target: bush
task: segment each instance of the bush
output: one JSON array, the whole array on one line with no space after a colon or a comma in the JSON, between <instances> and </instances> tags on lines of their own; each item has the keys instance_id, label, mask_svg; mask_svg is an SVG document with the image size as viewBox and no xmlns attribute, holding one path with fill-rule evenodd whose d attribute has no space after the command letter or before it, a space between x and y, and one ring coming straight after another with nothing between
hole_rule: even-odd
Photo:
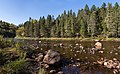
<instances>
[{"instance_id":1,"label":"bush","mask_svg":"<svg viewBox=\"0 0 120 74\"><path fill-rule=\"evenodd\" d=\"M24 60L25 59L19 59L21 60L17 60L4 65L2 68L2 71L1 69L0 74L24 74L22 73L26 74L30 74L30 71L28 69L29 63Z\"/></svg>"},{"instance_id":2,"label":"bush","mask_svg":"<svg viewBox=\"0 0 120 74\"><path fill-rule=\"evenodd\" d=\"M15 44L14 43L13 39L8 39L2 38L4 37L0 35L0 48L4 49L3 48L11 47Z\"/></svg>"}]
</instances>

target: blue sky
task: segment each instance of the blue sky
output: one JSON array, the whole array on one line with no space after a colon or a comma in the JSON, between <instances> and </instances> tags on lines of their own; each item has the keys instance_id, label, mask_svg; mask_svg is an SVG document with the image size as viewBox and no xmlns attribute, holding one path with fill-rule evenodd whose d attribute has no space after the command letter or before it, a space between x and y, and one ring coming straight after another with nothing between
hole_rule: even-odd
<instances>
[{"instance_id":1,"label":"blue sky","mask_svg":"<svg viewBox=\"0 0 120 74\"><path fill-rule=\"evenodd\" d=\"M17 25L21 23L23 23L29 19L29 17L31 17L35 19L39 19L40 16L45 16L45 18L48 14L53 15L56 17L58 15L62 13L63 13L64 10L68 10L72 9L75 13L76 11L77 13L78 9L84 8L84 7L87 3L90 8L94 3L95 5L100 7L104 1L107 4L109 2L113 4L116 2L118 2L120 6L120 0L0 0L0 20L6 21L12 23L16 24Z\"/></svg>"}]
</instances>

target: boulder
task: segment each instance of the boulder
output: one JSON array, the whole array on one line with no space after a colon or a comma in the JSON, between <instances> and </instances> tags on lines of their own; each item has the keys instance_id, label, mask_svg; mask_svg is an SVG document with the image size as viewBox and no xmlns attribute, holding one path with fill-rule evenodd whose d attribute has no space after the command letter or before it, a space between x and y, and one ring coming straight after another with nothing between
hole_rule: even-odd
<instances>
[{"instance_id":1,"label":"boulder","mask_svg":"<svg viewBox=\"0 0 120 74\"><path fill-rule=\"evenodd\" d=\"M60 53L54 50L48 50L47 54L44 56L43 62L49 64L54 64L60 61Z\"/></svg>"},{"instance_id":2,"label":"boulder","mask_svg":"<svg viewBox=\"0 0 120 74\"><path fill-rule=\"evenodd\" d=\"M96 42L95 44L95 48L98 49L102 49L102 43L100 42Z\"/></svg>"}]
</instances>

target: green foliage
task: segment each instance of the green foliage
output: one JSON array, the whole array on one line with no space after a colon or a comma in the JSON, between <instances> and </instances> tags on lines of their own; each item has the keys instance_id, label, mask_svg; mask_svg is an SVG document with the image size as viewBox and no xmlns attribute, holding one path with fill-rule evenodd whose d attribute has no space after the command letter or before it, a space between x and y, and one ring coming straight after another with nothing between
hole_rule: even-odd
<instances>
[{"instance_id":1,"label":"green foliage","mask_svg":"<svg viewBox=\"0 0 120 74\"><path fill-rule=\"evenodd\" d=\"M11 38L16 36L16 26L7 22L1 21L0 22L0 35L2 35L4 37L11 37Z\"/></svg>"},{"instance_id":2,"label":"green foliage","mask_svg":"<svg viewBox=\"0 0 120 74\"><path fill-rule=\"evenodd\" d=\"M0 50L0 58L1 56L0 61L0 65L4 65L6 62L10 61L11 57L9 53L8 52L4 50Z\"/></svg>"},{"instance_id":3,"label":"green foliage","mask_svg":"<svg viewBox=\"0 0 120 74\"><path fill-rule=\"evenodd\" d=\"M24 37L25 36L25 32L24 29L25 31L24 27L19 27L16 31L17 38L18 37Z\"/></svg>"},{"instance_id":4,"label":"green foliage","mask_svg":"<svg viewBox=\"0 0 120 74\"><path fill-rule=\"evenodd\" d=\"M1 50L0 53L0 58L1 56L0 61L0 66L1 64L0 70L0 74L24 74L22 73L28 74L32 74L29 72L31 72L28 68L28 66L31 64L25 60L26 56L26 53L22 51L14 49L7 49L5 50Z\"/></svg>"},{"instance_id":5,"label":"green foliage","mask_svg":"<svg viewBox=\"0 0 120 74\"><path fill-rule=\"evenodd\" d=\"M86 33L86 27L85 29L86 25L82 19L81 21L81 27L80 31L81 37L85 37Z\"/></svg>"},{"instance_id":6,"label":"green foliage","mask_svg":"<svg viewBox=\"0 0 120 74\"><path fill-rule=\"evenodd\" d=\"M9 39L5 38L7 39L3 38L3 36L0 36L0 48L2 48L2 49L7 47L11 47L14 46L14 42L13 39Z\"/></svg>"},{"instance_id":7,"label":"green foliage","mask_svg":"<svg viewBox=\"0 0 120 74\"><path fill-rule=\"evenodd\" d=\"M24 74L29 74L31 73L27 70L29 63L24 60L25 59L21 59L19 60L13 61L7 64L6 63L2 69L1 74L19 74L26 73Z\"/></svg>"}]
</instances>

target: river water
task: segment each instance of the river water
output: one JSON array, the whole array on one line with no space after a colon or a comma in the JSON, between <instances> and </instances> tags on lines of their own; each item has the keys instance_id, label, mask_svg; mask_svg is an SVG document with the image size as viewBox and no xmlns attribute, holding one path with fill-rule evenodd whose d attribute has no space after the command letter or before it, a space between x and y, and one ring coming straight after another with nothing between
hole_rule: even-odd
<instances>
[{"instance_id":1,"label":"river water","mask_svg":"<svg viewBox=\"0 0 120 74\"><path fill-rule=\"evenodd\" d=\"M115 58L120 61L120 49L118 47L120 46L120 42L118 41L101 41L101 42L103 46L102 50L96 51L90 50L94 48L95 41L73 41L75 40L69 41L47 41L43 40L45 41L35 40L17 40L18 42L22 42L24 45L33 47L33 49L36 49L40 51L46 51L50 49L53 49L59 51L63 56L72 60L76 60L78 62L83 63L85 63L80 66L82 67L72 66L69 65L62 68L62 69L65 74L113 74L113 70L100 65L95 65L92 63L96 63L97 60L101 58L111 59L111 61L114 57Z\"/></svg>"}]
</instances>

